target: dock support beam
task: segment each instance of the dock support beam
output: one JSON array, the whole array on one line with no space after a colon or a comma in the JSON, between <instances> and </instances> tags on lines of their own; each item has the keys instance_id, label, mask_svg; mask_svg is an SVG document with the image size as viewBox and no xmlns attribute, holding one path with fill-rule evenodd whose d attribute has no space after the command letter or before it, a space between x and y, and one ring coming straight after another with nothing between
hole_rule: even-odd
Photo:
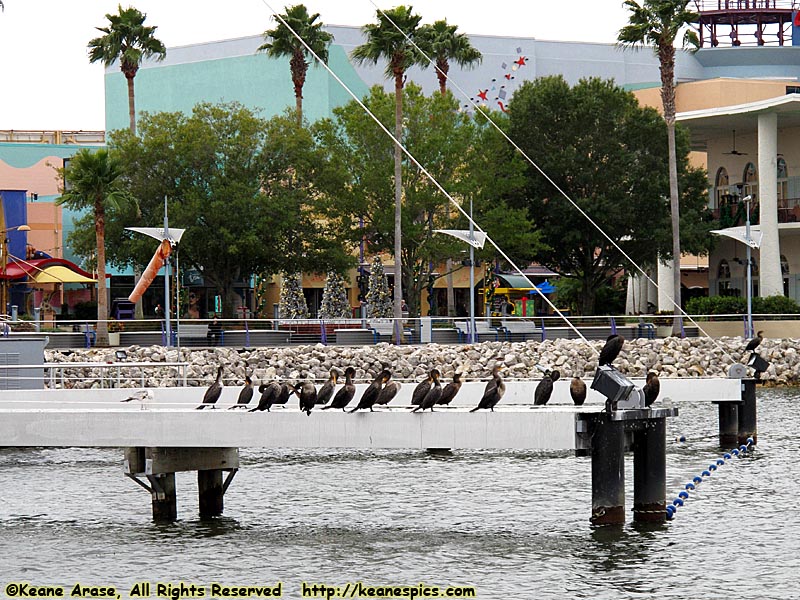
<instances>
[{"instance_id":1,"label":"dock support beam","mask_svg":"<svg viewBox=\"0 0 800 600\"><path fill-rule=\"evenodd\" d=\"M739 419L739 403L735 402L718 402L719 418L719 443L722 448L728 448L735 447L738 443Z\"/></svg>"},{"instance_id":2,"label":"dock support beam","mask_svg":"<svg viewBox=\"0 0 800 600\"><path fill-rule=\"evenodd\" d=\"M642 429L634 432L634 488L633 509L635 522L660 523L666 521L666 419L662 418L647 421Z\"/></svg>"},{"instance_id":3,"label":"dock support beam","mask_svg":"<svg viewBox=\"0 0 800 600\"><path fill-rule=\"evenodd\" d=\"M152 508L153 520L160 523L167 522L174 522L177 518L177 500L175 478L175 472L148 476L151 486Z\"/></svg>"},{"instance_id":4,"label":"dock support beam","mask_svg":"<svg viewBox=\"0 0 800 600\"><path fill-rule=\"evenodd\" d=\"M219 516L223 514L223 500L224 496L222 470L220 469L215 469L211 470L198 470L198 479L199 509L200 517L208 517Z\"/></svg>"},{"instance_id":5,"label":"dock support beam","mask_svg":"<svg viewBox=\"0 0 800 600\"><path fill-rule=\"evenodd\" d=\"M742 379L742 402L738 408L738 445L746 444L748 438L753 438L753 445L757 444L757 419L756 386L757 380L753 379Z\"/></svg>"},{"instance_id":6,"label":"dock support beam","mask_svg":"<svg viewBox=\"0 0 800 600\"><path fill-rule=\"evenodd\" d=\"M590 521L594 525L608 525L625 524L625 509L624 458L625 440L624 425L622 421L613 421L609 413L601 413L594 422L594 430L592 440L592 513Z\"/></svg>"}]
</instances>

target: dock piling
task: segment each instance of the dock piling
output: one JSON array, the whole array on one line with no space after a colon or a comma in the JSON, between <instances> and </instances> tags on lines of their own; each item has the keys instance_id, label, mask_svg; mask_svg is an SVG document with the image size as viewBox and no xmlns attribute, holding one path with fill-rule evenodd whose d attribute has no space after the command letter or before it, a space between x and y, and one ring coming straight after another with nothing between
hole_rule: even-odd
<instances>
[{"instance_id":1,"label":"dock piling","mask_svg":"<svg viewBox=\"0 0 800 600\"><path fill-rule=\"evenodd\" d=\"M223 514L224 494L222 471L221 469L213 469L211 470L198 470L198 481L199 509L200 517L206 517L219 516Z\"/></svg>"},{"instance_id":2,"label":"dock piling","mask_svg":"<svg viewBox=\"0 0 800 600\"><path fill-rule=\"evenodd\" d=\"M742 382L742 402L738 407L738 445L746 444L748 438L753 438L753 445L757 444L757 424L756 379L744 379Z\"/></svg>"},{"instance_id":3,"label":"dock piling","mask_svg":"<svg viewBox=\"0 0 800 600\"><path fill-rule=\"evenodd\" d=\"M666 521L666 418L647 420L641 429L634 432L634 442L633 446L634 460L634 494L633 503L634 521L638 522L659 523Z\"/></svg>"},{"instance_id":4,"label":"dock piling","mask_svg":"<svg viewBox=\"0 0 800 600\"><path fill-rule=\"evenodd\" d=\"M625 500L624 467L625 434L623 421L612 421L610 413L601 413L594 421L594 429L592 439L592 513L590 521L595 525L609 525L624 524L625 520L624 504Z\"/></svg>"},{"instance_id":5,"label":"dock piling","mask_svg":"<svg viewBox=\"0 0 800 600\"><path fill-rule=\"evenodd\" d=\"M153 520L157 522L174 522L177 518L177 499L175 479L175 472L170 473L163 473L155 475L148 475L147 477L151 485L152 508Z\"/></svg>"},{"instance_id":6,"label":"dock piling","mask_svg":"<svg viewBox=\"0 0 800 600\"><path fill-rule=\"evenodd\" d=\"M739 416L739 408L738 403L730 402L718 402L719 416L719 443L721 448L729 448L738 446Z\"/></svg>"}]
</instances>

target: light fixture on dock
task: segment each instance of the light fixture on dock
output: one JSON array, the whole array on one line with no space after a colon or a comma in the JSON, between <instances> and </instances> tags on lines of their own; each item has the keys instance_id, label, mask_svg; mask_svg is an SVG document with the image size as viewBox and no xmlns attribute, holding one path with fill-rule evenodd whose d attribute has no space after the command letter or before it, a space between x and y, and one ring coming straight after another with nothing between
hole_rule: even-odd
<instances>
[{"instance_id":1,"label":"light fixture on dock","mask_svg":"<svg viewBox=\"0 0 800 600\"><path fill-rule=\"evenodd\" d=\"M644 396L627 377L610 365L603 365L598 367L590 387L606 397L608 406L614 409L629 409L644 408Z\"/></svg>"},{"instance_id":2,"label":"light fixture on dock","mask_svg":"<svg viewBox=\"0 0 800 600\"><path fill-rule=\"evenodd\" d=\"M766 371L770 363L764 359L758 354L755 352L753 352L748 360L747 365L753 368L757 374Z\"/></svg>"}]
</instances>

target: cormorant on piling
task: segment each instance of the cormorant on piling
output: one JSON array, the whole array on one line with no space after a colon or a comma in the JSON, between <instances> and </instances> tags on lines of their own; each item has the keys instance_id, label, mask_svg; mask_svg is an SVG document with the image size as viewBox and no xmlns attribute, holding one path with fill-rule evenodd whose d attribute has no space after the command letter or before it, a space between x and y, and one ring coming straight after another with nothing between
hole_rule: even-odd
<instances>
[{"instance_id":1,"label":"cormorant on piling","mask_svg":"<svg viewBox=\"0 0 800 600\"><path fill-rule=\"evenodd\" d=\"M296 393L296 387L293 385L286 382L282 382L279 393L272 403L273 404L286 404L293 393Z\"/></svg>"},{"instance_id":2,"label":"cormorant on piling","mask_svg":"<svg viewBox=\"0 0 800 600\"><path fill-rule=\"evenodd\" d=\"M204 409L207 405L211 405L213 409L215 404L221 396L223 386L221 382L223 367L219 365L216 379L206 391L202 401L202 404L196 407L196 409Z\"/></svg>"},{"instance_id":3,"label":"cormorant on piling","mask_svg":"<svg viewBox=\"0 0 800 600\"><path fill-rule=\"evenodd\" d=\"M383 386L384 383L388 382L391 377L391 372L385 368L373 381L364 392L357 406L349 411L351 413L361 409L368 409L373 413L373 407Z\"/></svg>"},{"instance_id":4,"label":"cormorant on piling","mask_svg":"<svg viewBox=\"0 0 800 600\"><path fill-rule=\"evenodd\" d=\"M412 394L411 404L416 406L420 405L427 394L430 391L433 380L434 371L438 375L438 370L434 368L429 372L428 377L416 386Z\"/></svg>"},{"instance_id":5,"label":"cormorant on piling","mask_svg":"<svg viewBox=\"0 0 800 600\"><path fill-rule=\"evenodd\" d=\"M763 339L763 331L758 331L756 337L755 337L749 341L745 348L745 351L748 352L754 351L761 343Z\"/></svg>"},{"instance_id":6,"label":"cormorant on piling","mask_svg":"<svg viewBox=\"0 0 800 600\"><path fill-rule=\"evenodd\" d=\"M299 385L294 386L294 390L298 397L300 410L306 412L309 417L311 412L317 400L317 391L313 381L308 380Z\"/></svg>"},{"instance_id":7,"label":"cormorant on piling","mask_svg":"<svg viewBox=\"0 0 800 600\"><path fill-rule=\"evenodd\" d=\"M153 395L152 390L146 389L135 392L130 396L120 401L123 402L127 402L136 401L140 402L140 408L145 411L146 405L145 403L153 399Z\"/></svg>"},{"instance_id":8,"label":"cormorant on piling","mask_svg":"<svg viewBox=\"0 0 800 600\"><path fill-rule=\"evenodd\" d=\"M393 380L387 383L379 393L376 401L375 402L376 405L387 405L397 394L401 388L401 383Z\"/></svg>"},{"instance_id":9,"label":"cormorant on piling","mask_svg":"<svg viewBox=\"0 0 800 600\"><path fill-rule=\"evenodd\" d=\"M610 365L616 359L620 352L624 343L624 338L616 333L608 337L606 343L600 353L599 362L599 366Z\"/></svg>"},{"instance_id":10,"label":"cormorant on piling","mask_svg":"<svg viewBox=\"0 0 800 600\"><path fill-rule=\"evenodd\" d=\"M570 394L573 401L576 406L580 406L584 404L587 396L587 388L585 383L580 377L574 377L570 384Z\"/></svg>"},{"instance_id":11,"label":"cormorant on piling","mask_svg":"<svg viewBox=\"0 0 800 600\"><path fill-rule=\"evenodd\" d=\"M504 394L506 387L501 375L502 365L496 364L492 371L492 379L486 385L483 396L480 401L478 406L469 411L474 412L480 409L490 409L493 413L493 410Z\"/></svg>"},{"instance_id":12,"label":"cormorant on piling","mask_svg":"<svg viewBox=\"0 0 800 600\"><path fill-rule=\"evenodd\" d=\"M419 406L415 407L411 412L416 412L419 410L423 411L430 409L433 413L433 407L438 403L442 396L443 390L440 383L438 370L433 370L433 383L429 391Z\"/></svg>"},{"instance_id":13,"label":"cormorant on piling","mask_svg":"<svg viewBox=\"0 0 800 600\"><path fill-rule=\"evenodd\" d=\"M654 403L658 396L660 391L660 382L658 376L655 372L651 371L647 373L645 385L643 386L642 390L644 394L645 402L645 406L649 407Z\"/></svg>"},{"instance_id":14,"label":"cormorant on piling","mask_svg":"<svg viewBox=\"0 0 800 600\"><path fill-rule=\"evenodd\" d=\"M330 369L330 377L322 386L317 395L316 404L325 405L332 398L334 390L338 380L339 372L335 369Z\"/></svg>"},{"instance_id":15,"label":"cormorant on piling","mask_svg":"<svg viewBox=\"0 0 800 600\"><path fill-rule=\"evenodd\" d=\"M249 410L249 412L259 411L263 411L265 410L269 412L271 406L281 391L281 385L277 382L274 381L269 383L263 383L259 386L258 390L261 395L258 405L254 408Z\"/></svg>"},{"instance_id":16,"label":"cormorant on piling","mask_svg":"<svg viewBox=\"0 0 800 600\"><path fill-rule=\"evenodd\" d=\"M252 384L252 380L249 375L246 375L245 380L245 384L241 390L236 404L230 407L229 410L239 408L246 408L253 396L254 392Z\"/></svg>"},{"instance_id":17,"label":"cormorant on piling","mask_svg":"<svg viewBox=\"0 0 800 600\"><path fill-rule=\"evenodd\" d=\"M559 379L561 373L557 370L550 371L549 369L545 371L543 378L537 386L534 393L534 405L546 405L552 394L554 382Z\"/></svg>"},{"instance_id":18,"label":"cormorant on piling","mask_svg":"<svg viewBox=\"0 0 800 600\"><path fill-rule=\"evenodd\" d=\"M461 379L461 373L457 372L453 374L453 381L445 386L442 392L442 394L438 402L439 405L449 405L458 393L462 385Z\"/></svg>"},{"instance_id":19,"label":"cormorant on piling","mask_svg":"<svg viewBox=\"0 0 800 600\"><path fill-rule=\"evenodd\" d=\"M323 407L322 410L325 410L333 408L340 408L344 411L345 407L350 403L353 398L356 390L351 378L357 373L353 367L347 367L345 370L345 385L338 391L330 404Z\"/></svg>"}]
</instances>

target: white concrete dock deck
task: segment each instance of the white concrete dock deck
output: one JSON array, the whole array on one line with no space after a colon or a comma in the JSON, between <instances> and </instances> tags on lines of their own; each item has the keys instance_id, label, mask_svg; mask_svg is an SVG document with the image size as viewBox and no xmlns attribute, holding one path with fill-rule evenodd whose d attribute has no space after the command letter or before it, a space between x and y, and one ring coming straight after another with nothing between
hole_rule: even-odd
<instances>
[{"instance_id":1,"label":"white concrete dock deck","mask_svg":"<svg viewBox=\"0 0 800 600\"><path fill-rule=\"evenodd\" d=\"M478 403L486 382L466 382L452 406L423 414L409 412L410 396L415 384L405 384L390 406L348 415L339 410L314 410L309 417L298 410L295 396L286 405L273 407L270 413L227 409L235 403L240 388L227 386L215 410L195 410L206 388L152 388L154 397L142 406L139 401L120 402L139 388L78 390L30 390L0 391L0 446L103 447L154 446L188 447L399 448L500 448L567 450L576 449L576 421L580 413L601 411L604 399L592 390L585 406L574 408L568 394L569 380L557 382L551 402L545 407L532 407L533 391L538 381L508 381L506 395L493 413L488 411L468 412ZM740 400L740 380L724 379L664 380L661 395L654 408L690 401ZM365 385L361 385L349 408L356 406ZM257 404L257 391L251 405Z\"/></svg>"}]
</instances>

